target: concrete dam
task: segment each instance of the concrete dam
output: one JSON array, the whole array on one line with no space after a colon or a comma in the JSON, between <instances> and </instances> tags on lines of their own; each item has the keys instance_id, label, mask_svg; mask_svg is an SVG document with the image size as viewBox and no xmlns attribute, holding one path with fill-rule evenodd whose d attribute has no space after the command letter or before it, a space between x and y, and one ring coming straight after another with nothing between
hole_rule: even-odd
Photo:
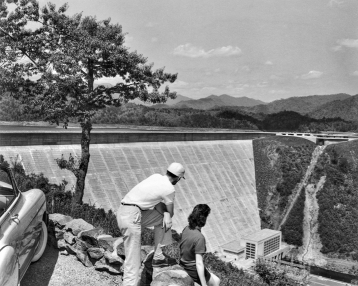
<instances>
[{"instance_id":1,"label":"concrete dam","mask_svg":"<svg viewBox=\"0 0 358 286\"><path fill-rule=\"evenodd\" d=\"M211 207L212 211L203 232L207 239L207 246L209 251L221 250L220 246L232 242L239 242L242 237L250 234L260 229L260 222L256 191L252 139L269 136L274 134L252 133L234 133L230 135L224 133L194 134L173 133L171 137L166 135L145 137L147 133L129 134L127 140L123 134L119 135L121 139L113 139L113 136L93 133L90 149L91 156L84 195L84 201L102 208L115 210L119 207L122 197L135 185L147 177L155 173L164 174L168 165L174 161L182 163L186 169L186 180L182 180L176 185L175 210L173 221L173 228L179 232L187 225L187 217L196 204L205 203ZM9 162L18 156L22 163L27 173L42 173L53 183L59 184L64 178L68 183L67 188L71 189L75 182L75 176L70 172L59 168L54 160L63 156L68 159L69 154L80 155L80 148L78 134L63 136L52 141L45 138L61 135L51 133L32 135L28 138L23 134L2 134L0 142L0 153Z\"/></svg>"}]
</instances>

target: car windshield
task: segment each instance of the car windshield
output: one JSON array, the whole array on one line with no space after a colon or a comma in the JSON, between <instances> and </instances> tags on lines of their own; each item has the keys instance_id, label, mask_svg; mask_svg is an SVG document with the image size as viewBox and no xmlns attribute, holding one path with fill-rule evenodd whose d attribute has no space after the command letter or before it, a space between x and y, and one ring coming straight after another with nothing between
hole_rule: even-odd
<instances>
[{"instance_id":1,"label":"car windshield","mask_svg":"<svg viewBox=\"0 0 358 286\"><path fill-rule=\"evenodd\" d=\"M2 216L6 211L9 207L16 196L16 194L11 183L10 177L8 173L1 169L0 170L0 216Z\"/></svg>"}]
</instances>

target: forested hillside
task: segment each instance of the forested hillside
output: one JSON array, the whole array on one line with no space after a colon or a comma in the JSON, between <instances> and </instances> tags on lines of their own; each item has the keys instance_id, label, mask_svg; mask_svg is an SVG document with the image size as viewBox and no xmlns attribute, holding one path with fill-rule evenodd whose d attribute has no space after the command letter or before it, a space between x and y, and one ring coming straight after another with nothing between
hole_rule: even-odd
<instances>
[{"instance_id":1,"label":"forested hillside","mask_svg":"<svg viewBox=\"0 0 358 286\"><path fill-rule=\"evenodd\" d=\"M302 179L306 172L307 168L310 163L313 151L317 145L312 142L302 138L292 137L273 137L253 140L256 185L258 200L258 205L260 209L260 217L262 221L262 228L268 228L277 229L282 220L289 202L292 197L295 193L297 185ZM294 207L291 213L294 214L289 216L287 220L284 233L284 240L293 243L292 239L285 236L291 232L300 233L302 239L302 228L303 210L300 206L298 209ZM301 197L295 204L301 204L303 198ZM300 237L296 236L296 241L300 241Z\"/></svg>"},{"instance_id":2,"label":"forested hillside","mask_svg":"<svg viewBox=\"0 0 358 286\"><path fill-rule=\"evenodd\" d=\"M343 93L339 93L341 94L321 95L304 96L296 97L292 97L284 99L276 100L265 105L258 105L251 107L243 107L242 109L249 112L270 114L273 113L277 113L283 111L293 111L304 115L314 110L327 103L335 101L339 101L347 99L351 97L350 95ZM338 117L337 115L333 117Z\"/></svg>"},{"instance_id":3,"label":"forested hillside","mask_svg":"<svg viewBox=\"0 0 358 286\"><path fill-rule=\"evenodd\" d=\"M318 208L314 208L318 213L318 234L321 242L314 241L310 243L322 243L322 247L312 246L322 253L334 257L358 260L358 150L358 140L328 145L320 154L307 182L302 185L302 189L285 222L281 227L284 242L301 247L303 242L305 214L304 210L307 205L305 188L322 184L317 193ZM294 195L298 192L300 185L310 163L316 144L302 138L272 137L253 140L255 167L256 186L258 199L258 205L262 222L261 228L267 227L274 229L278 228Z\"/></svg>"},{"instance_id":4,"label":"forested hillside","mask_svg":"<svg viewBox=\"0 0 358 286\"><path fill-rule=\"evenodd\" d=\"M324 118L330 118L339 117L345 120L354 121L358 121L358 95L356 95L343 100L338 100L325 104L321 106L309 113L310 117L319 119Z\"/></svg>"},{"instance_id":5,"label":"forested hillside","mask_svg":"<svg viewBox=\"0 0 358 286\"><path fill-rule=\"evenodd\" d=\"M245 112L234 107L224 107L208 110L203 110L188 108L167 108L163 106L158 108L129 103L120 107L108 107L97 112L93 119L93 123L98 124L115 124L175 127L210 128L241 129L257 130L279 132L279 131L300 132L342 131L354 131L358 130L358 123L344 120L338 118L320 119L316 119L305 116L292 111L283 111L278 113L268 114L258 113L260 114ZM30 121L43 120L38 115L31 113L35 110L28 109L13 98L6 95L0 96L0 121ZM77 122L74 118L72 122Z\"/></svg>"},{"instance_id":6,"label":"forested hillside","mask_svg":"<svg viewBox=\"0 0 358 286\"><path fill-rule=\"evenodd\" d=\"M246 97L234 97L224 94L219 96L213 95L203 98L195 100L191 100L183 101L177 103L172 107L179 108L185 108L204 109L208 110L209 109L222 106L242 106L249 107L264 104L264 102L250 98Z\"/></svg>"},{"instance_id":7,"label":"forested hillside","mask_svg":"<svg viewBox=\"0 0 358 286\"><path fill-rule=\"evenodd\" d=\"M321 253L339 253L345 256L351 256L358 261L358 140L338 144L328 145L319 159L310 180L315 184L319 181L322 176L326 177L323 187L317 194L319 209L318 221L319 225L318 231L323 245Z\"/></svg>"}]
</instances>

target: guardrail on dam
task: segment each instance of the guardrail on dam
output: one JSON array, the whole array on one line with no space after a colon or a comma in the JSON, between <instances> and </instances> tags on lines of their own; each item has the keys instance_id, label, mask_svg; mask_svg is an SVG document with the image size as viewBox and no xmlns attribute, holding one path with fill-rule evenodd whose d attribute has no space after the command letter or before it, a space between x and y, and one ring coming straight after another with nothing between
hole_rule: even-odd
<instances>
[{"instance_id":1,"label":"guardrail on dam","mask_svg":"<svg viewBox=\"0 0 358 286\"><path fill-rule=\"evenodd\" d=\"M134 134L119 134L117 138L129 141L103 144L95 144L101 141L100 137L115 140L104 134L92 135L92 143L90 147L91 158L86 183L84 201L108 209L117 209L123 196L133 187L148 176L154 173L164 174L167 166L174 161L181 162L186 168L186 180L181 180L176 186L175 211L173 222L173 228L180 232L187 224L187 217L195 205L199 203L206 203L213 209L203 232L207 239L209 251L220 250L219 246L232 241L240 241L241 237L252 233L260 229L260 221L256 196L252 139L269 136L274 134L256 133L165 133L157 135L136 133ZM12 157L19 155L27 173L42 173L54 183L59 183L64 179L69 182L68 187L74 186L75 178L71 172L64 170L60 170L56 163L54 158L80 153L78 133L73 133L77 144L64 143L68 138L56 142L62 145L47 145L45 139L54 136L62 136L62 134L53 134L40 140L34 136L30 139L23 134L29 144L25 146L13 146L19 139L6 146L0 147L0 152L9 162ZM38 141L42 141L43 145L32 145ZM142 142L156 139L157 142ZM3 142L3 133L1 133L1 142ZM21 134L17 134L16 138L21 138ZM20 139L22 143L26 143L24 139Z\"/></svg>"}]
</instances>

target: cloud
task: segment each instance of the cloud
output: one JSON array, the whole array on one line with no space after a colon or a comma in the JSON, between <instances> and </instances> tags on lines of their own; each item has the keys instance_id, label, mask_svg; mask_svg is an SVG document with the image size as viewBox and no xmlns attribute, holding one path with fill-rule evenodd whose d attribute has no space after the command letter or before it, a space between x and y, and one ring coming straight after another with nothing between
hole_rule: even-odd
<instances>
[{"instance_id":1,"label":"cloud","mask_svg":"<svg viewBox=\"0 0 358 286\"><path fill-rule=\"evenodd\" d=\"M272 61L267 61L266 60L265 65L273 65Z\"/></svg>"},{"instance_id":2,"label":"cloud","mask_svg":"<svg viewBox=\"0 0 358 286\"><path fill-rule=\"evenodd\" d=\"M342 49L342 47L349 48L357 48L358 50L358 39L339 39L341 40L337 40L338 45L333 47L332 48L333 51L341 51Z\"/></svg>"},{"instance_id":3,"label":"cloud","mask_svg":"<svg viewBox=\"0 0 358 286\"><path fill-rule=\"evenodd\" d=\"M151 42L157 42L158 40L158 38L156 37L152 37L151 40Z\"/></svg>"},{"instance_id":4,"label":"cloud","mask_svg":"<svg viewBox=\"0 0 358 286\"><path fill-rule=\"evenodd\" d=\"M341 0L330 0L328 4L328 6L332 7L336 6L340 6L345 2Z\"/></svg>"},{"instance_id":5,"label":"cloud","mask_svg":"<svg viewBox=\"0 0 358 286\"><path fill-rule=\"evenodd\" d=\"M355 71L351 74L354 76L358 76L358 69L357 71Z\"/></svg>"},{"instance_id":6,"label":"cloud","mask_svg":"<svg viewBox=\"0 0 358 286\"><path fill-rule=\"evenodd\" d=\"M358 48L358 39L340 39L342 40L338 40L337 43L341 46L347 47L350 48Z\"/></svg>"},{"instance_id":7,"label":"cloud","mask_svg":"<svg viewBox=\"0 0 358 286\"><path fill-rule=\"evenodd\" d=\"M175 55L188 57L193 58L200 58L221 57L226 57L239 55L242 53L240 48L231 46L222 47L213 49L206 51L202 48L193 46L189 43L182 45L180 45L174 49L173 54Z\"/></svg>"},{"instance_id":8,"label":"cloud","mask_svg":"<svg viewBox=\"0 0 358 286\"><path fill-rule=\"evenodd\" d=\"M315 70L311 71L306 74L301 75L301 79L307 80L305 79L311 79L320 78L322 76L323 72L317 71L313 71Z\"/></svg>"},{"instance_id":9,"label":"cloud","mask_svg":"<svg viewBox=\"0 0 358 286\"><path fill-rule=\"evenodd\" d=\"M188 84L188 83L184 81L178 80L176 80L172 85L171 83L171 87L176 88L182 88L189 85Z\"/></svg>"}]
</instances>

